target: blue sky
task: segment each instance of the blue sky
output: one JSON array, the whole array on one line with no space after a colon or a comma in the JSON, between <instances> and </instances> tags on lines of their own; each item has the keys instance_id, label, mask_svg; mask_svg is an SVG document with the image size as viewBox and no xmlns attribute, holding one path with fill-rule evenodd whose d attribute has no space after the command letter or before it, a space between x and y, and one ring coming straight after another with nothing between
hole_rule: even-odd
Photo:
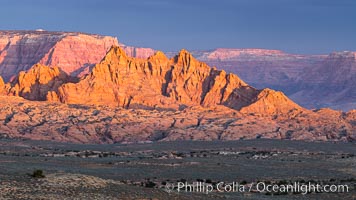
<instances>
[{"instance_id":1,"label":"blue sky","mask_svg":"<svg viewBox=\"0 0 356 200\"><path fill-rule=\"evenodd\" d=\"M349 50L356 51L356 1L352 0L204 0L68 0L54 1L48 0L0 0L0 30L24 30L41 28L47 30L76 31L115 36L123 43L135 46L150 47L165 51L177 50L184 48L189 50L212 49L220 47L231 48L257 48L278 49L293 53L312 54L328 53L334 51Z\"/></svg>"}]
</instances>

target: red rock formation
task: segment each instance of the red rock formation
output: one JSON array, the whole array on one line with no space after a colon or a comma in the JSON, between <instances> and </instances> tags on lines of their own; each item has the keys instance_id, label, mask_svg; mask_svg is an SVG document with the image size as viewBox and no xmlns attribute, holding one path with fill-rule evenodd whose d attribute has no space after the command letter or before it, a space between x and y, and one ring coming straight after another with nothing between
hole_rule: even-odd
<instances>
[{"instance_id":1,"label":"red rock formation","mask_svg":"<svg viewBox=\"0 0 356 200\"><path fill-rule=\"evenodd\" d=\"M29 70L27 72L21 71L17 77L10 83L11 87L7 92L9 95L18 96L24 97L26 99L31 100L56 100L52 93L57 91L58 87L65 83L73 81L74 78L68 76L67 74L57 67L51 68L40 64L36 64ZM49 94L49 99L47 97Z\"/></svg>"},{"instance_id":2,"label":"red rock formation","mask_svg":"<svg viewBox=\"0 0 356 200\"><path fill-rule=\"evenodd\" d=\"M276 93L270 90L261 92L243 82L238 76L211 68L204 63L196 60L190 53L185 50L180 51L178 55L169 60L161 51L146 59L129 58L121 47L113 47L101 62L94 67L92 73L87 76L78 83L69 84L65 84L58 89L58 99L62 102L66 103L85 104L96 104L135 108L169 108L178 109L181 107L199 105L206 107L221 105L238 110L253 103L255 108L254 111L269 114L273 114L294 109L301 109L298 105L294 104L290 100L280 93ZM284 105L277 105L282 102Z\"/></svg>"}]
</instances>

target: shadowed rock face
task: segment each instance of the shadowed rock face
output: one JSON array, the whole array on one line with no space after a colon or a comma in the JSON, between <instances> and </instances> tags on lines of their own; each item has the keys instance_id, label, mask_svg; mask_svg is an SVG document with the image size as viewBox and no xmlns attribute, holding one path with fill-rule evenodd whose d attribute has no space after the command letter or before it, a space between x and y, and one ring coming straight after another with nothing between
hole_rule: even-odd
<instances>
[{"instance_id":1,"label":"shadowed rock face","mask_svg":"<svg viewBox=\"0 0 356 200\"><path fill-rule=\"evenodd\" d=\"M349 110L356 108L356 67L356 57L355 52L336 52L331 54L323 60L322 64L313 68L306 69L302 75L302 81L300 81L300 90L290 96L298 102L303 102L303 105L309 108L322 107L331 107L335 109Z\"/></svg>"},{"instance_id":2,"label":"shadowed rock face","mask_svg":"<svg viewBox=\"0 0 356 200\"><path fill-rule=\"evenodd\" d=\"M7 82L12 77L16 75L21 71L27 70L37 63L53 67L57 66L69 75L77 75L82 71L100 61L104 56L109 48L113 45L118 45L118 42L116 38L106 36L92 35L79 33L61 32L33 31L0 31L0 74Z\"/></svg>"}]
</instances>

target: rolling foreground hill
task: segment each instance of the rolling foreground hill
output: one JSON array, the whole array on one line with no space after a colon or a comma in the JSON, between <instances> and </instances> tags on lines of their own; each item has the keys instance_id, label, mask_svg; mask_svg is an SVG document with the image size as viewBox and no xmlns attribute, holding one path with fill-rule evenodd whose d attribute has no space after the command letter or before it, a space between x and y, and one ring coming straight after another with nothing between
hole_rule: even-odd
<instances>
[{"instance_id":1,"label":"rolling foreground hill","mask_svg":"<svg viewBox=\"0 0 356 200\"><path fill-rule=\"evenodd\" d=\"M351 111L347 113L325 109L313 111L302 108L280 92L269 89L258 90L248 85L236 75L217 70L197 60L186 49L169 59L161 51L146 59L128 57L122 48L114 45L99 63L94 66L89 74L79 79L71 77L57 67L51 68L38 63L26 72L21 72L6 85L0 80L0 92L5 95L0 97L0 132L3 137L15 137L86 143L103 143L182 140L229 140L265 138L307 140L356 141L356 111ZM29 101L27 100L45 100L48 102Z\"/></svg>"}]
</instances>

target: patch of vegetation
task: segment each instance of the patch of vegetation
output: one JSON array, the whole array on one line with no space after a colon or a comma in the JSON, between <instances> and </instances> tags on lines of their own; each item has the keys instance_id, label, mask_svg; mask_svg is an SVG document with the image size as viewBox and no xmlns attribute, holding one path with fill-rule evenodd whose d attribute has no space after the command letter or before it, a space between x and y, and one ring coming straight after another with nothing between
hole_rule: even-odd
<instances>
[{"instance_id":1,"label":"patch of vegetation","mask_svg":"<svg viewBox=\"0 0 356 200\"><path fill-rule=\"evenodd\" d=\"M145 183L145 187L150 188L154 188L156 185L157 184L151 181L148 181Z\"/></svg>"},{"instance_id":2,"label":"patch of vegetation","mask_svg":"<svg viewBox=\"0 0 356 200\"><path fill-rule=\"evenodd\" d=\"M30 176L34 178L45 178L45 176L43 172L43 170L37 169L38 170L34 170L32 174Z\"/></svg>"}]
</instances>

